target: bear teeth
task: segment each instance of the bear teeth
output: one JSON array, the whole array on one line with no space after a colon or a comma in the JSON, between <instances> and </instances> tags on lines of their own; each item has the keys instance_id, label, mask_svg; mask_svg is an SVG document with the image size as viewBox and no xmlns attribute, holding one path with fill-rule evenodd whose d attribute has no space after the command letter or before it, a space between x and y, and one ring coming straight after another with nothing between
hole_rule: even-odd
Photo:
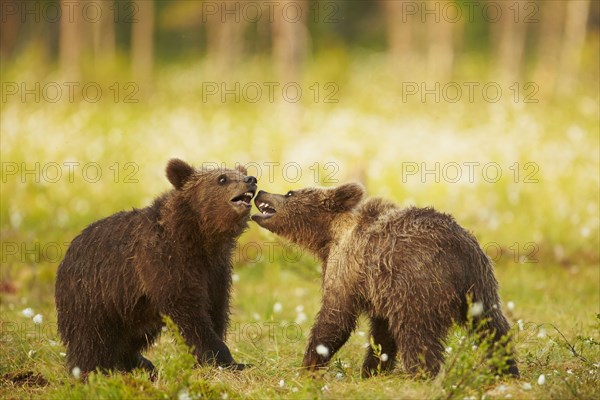
<instances>
[{"instance_id":1,"label":"bear teeth","mask_svg":"<svg viewBox=\"0 0 600 400\"><path fill-rule=\"evenodd\" d=\"M242 194L236 197L231 200L237 204L243 204L247 206L250 206L252 198L253 198L254 194L254 193L250 191Z\"/></svg>"},{"instance_id":2,"label":"bear teeth","mask_svg":"<svg viewBox=\"0 0 600 400\"><path fill-rule=\"evenodd\" d=\"M261 213L261 214L266 215L275 213L275 211L271 205L268 203L262 202L256 205Z\"/></svg>"}]
</instances>

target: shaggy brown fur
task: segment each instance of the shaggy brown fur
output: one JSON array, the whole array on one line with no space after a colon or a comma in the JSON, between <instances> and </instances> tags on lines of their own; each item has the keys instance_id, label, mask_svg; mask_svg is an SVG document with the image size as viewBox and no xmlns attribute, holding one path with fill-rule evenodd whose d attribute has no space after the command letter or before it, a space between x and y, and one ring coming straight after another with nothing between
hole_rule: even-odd
<instances>
[{"instance_id":1,"label":"shaggy brown fur","mask_svg":"<svg viewBox=\"0 0 600 400\"><path fill-rule=\"evenodd\" d=\"M196 170L183 161L174 158L168 163L166 174L174 188L156 199L150 207L121 212L91 224L74 239L58 269L55 293L59 332L67 347L68 368L79 367L83 373L98 369L105 371L111 369L129 371L138 366L153 371L153 364L142 356L141 352L155 341L163 324L161 315L169 316L178 326L187 343L193 347L198 362L227 366L238 369L244 366L235 362L224 341L228 321L231 275L231 256L237 238L247 226L251 201L256 189L256 178L247 175L245 169L202 171Z\"/></svg>"},{"instance_id":2,"label":"shaggy brown fur","mask_svg":"<svg viewBox=\"0 0 600 400\"><path fill-rule=\"evenodd\" d=\"M382 365L382 370L392 369L398 352L407 370L413 374L424 371L433 376L439 372L444 358L444 340L453 321L464 325L467 321L468 297L483 304L482 317L488 321L484 328L498 342L510 329L502 312L492 265L474 237L456 223L452 217L429 208L414 208L402 209L390 202L374 198L361 202L365 191L359 184L347 184L333 189L307 188L281 195L260 191L254 202L262 213L251 216L259 225L305 247L318 255L323 264L322 287L323 293L322 306L312 330L303 363L308 369L324 366L344 343L355 328L359 314L364 312L370 317L371 335L389 357ZM368 376L376 370L379 362L372 349L368 349L363 366L363 375ZM508 372L518 377L517 366L511 358ZM317 345L324 345L328 351L316 352Z\"/></svg>"}]
</instances>

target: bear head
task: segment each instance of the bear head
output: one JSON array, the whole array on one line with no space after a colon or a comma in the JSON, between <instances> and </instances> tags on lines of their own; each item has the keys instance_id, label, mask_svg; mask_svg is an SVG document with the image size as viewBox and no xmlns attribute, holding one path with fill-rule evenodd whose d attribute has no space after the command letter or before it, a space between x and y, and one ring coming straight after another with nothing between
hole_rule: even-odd
<instances>
[{"instance_id":1,"label":"bear head","mask_svg":"<svg viewBox=\"0 0 600 400\"><path fill-rule=\"evenodd\" d=\"M175 213L180 214L179 223L185 223L191 219L199 222L202 230L207 233L240 233L247 225L248 218L251 208L251 201L257 191L257 179L252 176L248 176L245 168L240 166L235 169L223 169L197 170L185 162L179 159L170 159L166 169L166 174L174 189L173 197L176 201L173 207Z\"/></svg>"},{"instance_id":2,"label":"bear head","mask_svg":"<svg viewBox=\"0 0 600 400\"><path fill-rule=\"evenodd\" d=\"M341 216L352 211L360 202L364 195L364 189L362 185L355 183L351 183L332 188L306 188L287 192L286 194L273 194L260 190L254 202L260 212L250 217L260 226L293 242L303 245L318 254L324 249L328 247L332 236L331 233L332 223Z\"/></svg>"}]
</instances>

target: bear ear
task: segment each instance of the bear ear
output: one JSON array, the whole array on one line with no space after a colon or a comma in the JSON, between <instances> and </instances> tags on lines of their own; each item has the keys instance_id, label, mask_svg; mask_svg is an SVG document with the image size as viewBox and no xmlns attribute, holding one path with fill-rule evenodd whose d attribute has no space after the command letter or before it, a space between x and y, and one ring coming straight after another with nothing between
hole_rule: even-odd
<instances>
[{"instance_id":1,"label":"bear ear","mask_svg":"<svg viewBox=\"0 0 600 400\"><path fill-rule=\"evenodd\" d=\"M334 188L329 197L329 205L332 211L344 212L353 209L362 199L365 193L364 187L357 183L348 183Z\"/></svg>"},{"instance_id":2,"label":"bear ear","mask_svg":"<svg viewBox=\"0 0 600 400\"><path fill-rule=\"evenodd\" d=\"M240 164L237 164L236 167L237 170L243 174L247 176L248 174L246 167Z\"/></svg>"},{"instance_id":3,"label":"bear ear","mask_svg":"<svg viewBox=\"0 0 600 400\"><path fill-rule=\"evenodd\" d=\"M166 170L166 174L168 179L177 190L181 190L186 182L195 171L193 167L188 164L184 161L179 159L171 159L168 163Z\"/></svg>"}]
</instances>

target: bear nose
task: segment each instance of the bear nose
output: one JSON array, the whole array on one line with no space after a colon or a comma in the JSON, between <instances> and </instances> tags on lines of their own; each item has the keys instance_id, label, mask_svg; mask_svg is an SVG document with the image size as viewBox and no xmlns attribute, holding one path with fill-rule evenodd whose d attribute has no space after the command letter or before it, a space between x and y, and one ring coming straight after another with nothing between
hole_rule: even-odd
<instances>
[{"instance_id":1,"label":"bear nose","mask_svg":"<svg viewBox=\"0 0 600 400\"><path fill-rule=\"evenodd\" d=\"M244 182L247 183L256 184L257 182L257 178L253 176L247 176L244 178Z\"/></svg>"}]
</instances>

